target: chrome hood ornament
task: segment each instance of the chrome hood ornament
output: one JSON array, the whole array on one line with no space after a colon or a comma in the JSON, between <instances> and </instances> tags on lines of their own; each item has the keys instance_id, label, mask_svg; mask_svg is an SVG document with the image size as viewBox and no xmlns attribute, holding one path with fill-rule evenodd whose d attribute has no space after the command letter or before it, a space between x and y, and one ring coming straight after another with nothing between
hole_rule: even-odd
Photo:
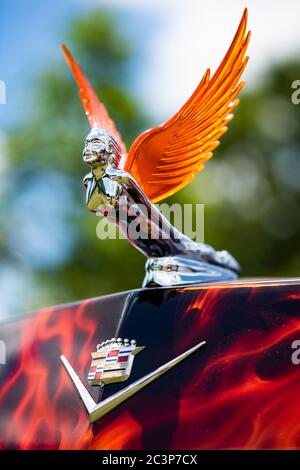
<instances>
[{"instance_id":1,"label":"chrome hood ornament","mask_svg":"<svg viewBox=\"0 0 300 470\"><path fill-rule=\"evenodd\" d=\"M208 68L193 95L174 116L165 123L141 134L133 143L128 153L124 143L105 107L99 100L89 82L67 48L63 45L63 51L80 89L80 96L92 129L86 139L83 154L83 160L90 168L90 173L83 179L86 190L86 203L89 210L107 218L111 222L117 225L123 235L130 243L147 257L144 287L184 285L202 282L233 280L238 276L240 269L238 262L226 251L217 251L203 243L197 243L178 231L162 214L154 203L176 192L190 182L212 156L212 152L219 144L219 139L227 130L227 126L233 116L232 112L239 102L236 98L244 84L240 79L248 60L246 53L250 35L247 29L247 10L245 10L233 42L215 74L211 76Z\"/></svg>"}]
</instances>

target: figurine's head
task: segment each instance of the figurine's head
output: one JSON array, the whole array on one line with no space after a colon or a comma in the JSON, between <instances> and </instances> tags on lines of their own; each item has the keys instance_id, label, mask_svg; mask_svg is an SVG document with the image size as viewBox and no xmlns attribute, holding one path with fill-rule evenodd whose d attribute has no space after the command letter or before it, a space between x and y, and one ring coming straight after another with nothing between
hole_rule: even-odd
<instances>
[{"instance_id":1,"label":"figurine's head","mask_svg":"<svg viewBox=\"0 0 300 470\"><path fill-rule=\"evenodd\" d=\"M85 145L83 153L83 161L93 168L100 166L105 166L109 164L114 167L117 167L120 160L122 151L120 147L113 137L104 129L96 128L92 128L85 140Z\"/></svg>"}]
</instances>

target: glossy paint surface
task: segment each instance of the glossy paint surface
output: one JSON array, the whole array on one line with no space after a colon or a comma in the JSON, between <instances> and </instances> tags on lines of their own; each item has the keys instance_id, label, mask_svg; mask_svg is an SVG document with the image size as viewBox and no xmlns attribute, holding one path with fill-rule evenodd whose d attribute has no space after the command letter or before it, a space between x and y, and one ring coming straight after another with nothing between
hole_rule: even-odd
<instances>
[{"instance_id":1,"label":"glossy paint surface","mask_svg":"<svg viewBox=\"0 0 300 470\"><path fill-rule=\"evenodd\" d=\"M300 338L300 285L297 281L257 282L250 282L197 288L140 290L86 301L72 305L60 306L0 323L0 338L7 345L7 364L0 366L0 449L225 449L300 448L300 367L292 363L292 343ZM135 360L131 377L125 384L113 384L105 387L104 398L163 364L202 340L207 341L207 346L111 412L96 424L90 425L83 407L59 359L60 354L64 353L96 400L98 389L89 387L86 377L90 364L90 354L98 343L109 338L118 336L136 339L138 344L147 347Z\"/></svg>"}]
</instances>

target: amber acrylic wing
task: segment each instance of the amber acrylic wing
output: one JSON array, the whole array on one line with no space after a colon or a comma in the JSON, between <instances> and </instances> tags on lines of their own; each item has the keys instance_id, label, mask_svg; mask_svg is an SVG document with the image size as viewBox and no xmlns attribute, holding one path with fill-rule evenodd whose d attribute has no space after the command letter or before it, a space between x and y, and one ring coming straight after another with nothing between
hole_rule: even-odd
<instances>
[{"instance_id":1,"label":"amber acrylic wing","mask_svg":"<svg viewBox=\"0 0 300 470\"><path fill-rule=\"evenodd\" d=\"M79 89L79 94L85 111L91 127L105 128L116 140L122 149L123 157L125 159L127 154L125 145L120 134L117 130L115 124L109 115L103 103L100 102L93 88L81 69L66 46L62 44L62 50L66 60L73 74Z\"/></svg>"},{"instance_id":2,"label":"amber acrylic wing","mask_svg":"<svg viewBox=\"0 0 300 470\"><path fill-rule=\"evenodd\" d=\"M240 79L248 60L246 52L250 37L250 32L247 32L247 10L245 10L236 34L230 47L219 67L211 78L209 68L194 93L177 114L162 125L142 133L132 145L125 162L124 169L133 175L149 198L154 202L158 201L176 192L190 182L198 172L202 170L206 161L212 157L212 152L219 144L219 139L227 130L227 125L233 117L232 112L239 102L236 98L244 84Z\"/></svg>"}]
</instances>

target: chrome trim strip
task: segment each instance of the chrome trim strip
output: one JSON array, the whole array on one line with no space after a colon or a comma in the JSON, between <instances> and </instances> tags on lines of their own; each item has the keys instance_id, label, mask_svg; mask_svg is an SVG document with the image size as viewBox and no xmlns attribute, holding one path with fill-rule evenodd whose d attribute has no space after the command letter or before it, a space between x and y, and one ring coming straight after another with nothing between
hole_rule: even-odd
<instances>
[{"instance_id":1,"label":"chrome trim strip","mask_svg":"<svg viewBox=\"0 0 300 470\"><path fill-rule=\"evenodd\" d=\"M90 422L93 423L98 420L139 391L187 358L192 354L206 345L206 341L203 341L191 348L175 358L131 384L122 390L107 398L98 404L94 400L64 355L61 355L60 358L76 389L82 401L89 416Z\"/></svg>"}]
</instances>

